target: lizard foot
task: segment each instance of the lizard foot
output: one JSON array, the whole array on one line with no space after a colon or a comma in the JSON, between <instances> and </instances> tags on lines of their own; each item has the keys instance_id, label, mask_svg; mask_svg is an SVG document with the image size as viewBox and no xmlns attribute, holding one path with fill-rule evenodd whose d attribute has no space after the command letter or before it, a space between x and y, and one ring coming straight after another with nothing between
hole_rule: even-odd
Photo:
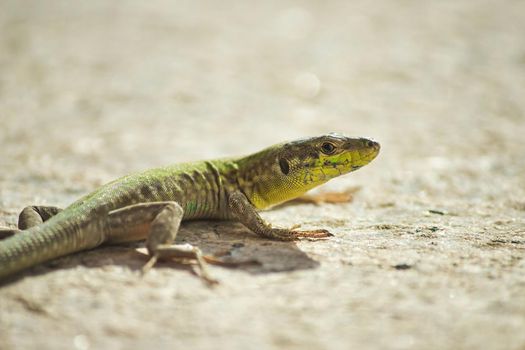
<instances>
[{"instance_id":1,"label":"lizard foot","mask_svg":"<svg viewBox=\"0 0 525 350\"><path fill-rule=\"evenodd\" d=\"M208 265L200 249L189 244L169 245L162 244L155 247L155 252L148 262L145 265L142 270L143 275L149 271L154 266L158 260L171 259L193 259L196 261L199 268L199 276L207 283L211 285L219 283L218 281L211 276L208 269Z\"/></svg>"},{"instance_id":2,"label":"lizard foot","mask_svg":"<svg viewBox=\"0 0 525 350\"><path fill-rule=\"evenodd\" d=\"M265 232L265 236L269 238L284 241L292 241L297 240L303 238L310 240L315 240L328 238L334 236L330 232L324 229L306 230L300 230L282 229L274 228Z\"/></svg>"},{"instance_id":3,"label":"lizard foot","mask_svg":"<svg viewBox=\"0 0 525 350\"><path fill-rule=\"evenodd\" d=\"M318 229L314 230L294 231L293 230L292 233L296 238L319 239L333 237L334 235L327 230L323 229Z\"/></svg>"}]
</instances>

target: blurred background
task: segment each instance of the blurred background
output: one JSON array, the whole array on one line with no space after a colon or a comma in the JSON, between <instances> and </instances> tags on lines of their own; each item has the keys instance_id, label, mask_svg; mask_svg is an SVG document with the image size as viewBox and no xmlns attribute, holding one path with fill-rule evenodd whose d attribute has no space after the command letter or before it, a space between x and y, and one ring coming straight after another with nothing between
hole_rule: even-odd
<instances>
[{"instance_id":1,"label":"blurred background","mask_svg":"<svg viewBox=\"0 0 525 350\"><path fill-rule=\"evenodd\" d=\"M129 342L126 337L143 329L149 340L133 340L145 346L175 344L204 348L220 338L223 346L244 347L256 338L261 347L318 348L380 347L385 348L519 348L525 345L524 222L525 200L525 2L517 0L398 1L116 1L0 0L0 224L14 225L20 208L34 203L66 206L79 196L120 175L150 167L191 160L247 154L281 141L334 131L351 135L372 137L382 144L381 156L364 169L327 185L327 189L361 188L353 203L340 206L286 208L265 215L285 225L307 220L334 229L342 241L298 247L322 266L312 271L253 275L214 269L231 283L217 294L206 290L181 270L143 307L167 318L173 310L162 308L161 302L187 305L184 319L175 317L179 329L155 330L153 317L148 326L140 322L141 314L113 301L100 302L104 310L123 310L123 319L109 320L109 330L97 325L105 317L63 303L34 319L17 297L22 290L32 290L32 304L55 299L37 286L64 285L64 276L49 273L4 290L3 325L9 330L0 341L7 347L32 346L45 338L53 326L53 317L74 314L62 328L65 340L50 341L50 347L100 348ZM77 298L97 300L92 281L79 282L78 268L68 271L70 287L78 286ZM91 277L100 282L111 276L118 280L123 272L100 271ZM38 323L40 330L30 342L27 331ZM204 300L210 308L196 312L193 307ZM407 263L406 275L390 267ZM86 321L85 329L80 334L71 326ZM211 317L225 317L221 327L214 325ZM450 215L427 215L430 208Z\"/></svg>"},{"instance_id":2,"label":"blurred background","mask_svg":"<svg viewBox=\"0 0 525 350\"><path fill-rule=\"evenodd\" d=\"M420 1L363 1L255 2L133 1L127 2L3 1L1 10L0 85L3 163L7 157L22 161L28 157L45 173L45 161L62 162L69 167L54 175L70 177L76 167L96 158L101 166L87 174L82 168L77 175L99 178L111 173L163 163L246 153L283 140L334 131L375 138L384 144L383 165L394 150L405 155L395 163L408 157L471 158L481 150L501 153L509 143L522 142L505 133L523 126L524 67L523 2L459 1L430 2Z\"/></svg>"}]
</instances>

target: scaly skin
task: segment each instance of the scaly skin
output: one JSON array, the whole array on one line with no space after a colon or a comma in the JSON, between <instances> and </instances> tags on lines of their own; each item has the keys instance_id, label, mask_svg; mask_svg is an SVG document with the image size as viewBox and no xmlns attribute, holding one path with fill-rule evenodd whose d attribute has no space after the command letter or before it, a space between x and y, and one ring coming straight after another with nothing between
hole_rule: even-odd
<instances>
[{"instance_id":1,"label":"scaly skin","mask_svg":"<svg viewBox=\"0 0 525 350\"><path fill-rule=\"evenodd\" d=\"M260 236L281 240L292 240L302 237L322 238L332 236L327 230L299 231L273 227L262 220L256 211L298 197L307 191L336 177L357 169L367 164L377 156L380 148L378 143L364 138L349 138L335 133L321 136L275 145L255 154L239 158L205 161L168 166L126 176L105 185L62 210L54 207L26 207L19 217L19 230L3 231L4 235L14 234L0 242L0 279L42 262L79 251L93 248L105 243L115 243L146 239L148 251L152 258L149 267L159 258L192 257L202 263L202 256L197 248L173 245L181 220L193 219L236 219Z\"/></svg>"}]
</instances>

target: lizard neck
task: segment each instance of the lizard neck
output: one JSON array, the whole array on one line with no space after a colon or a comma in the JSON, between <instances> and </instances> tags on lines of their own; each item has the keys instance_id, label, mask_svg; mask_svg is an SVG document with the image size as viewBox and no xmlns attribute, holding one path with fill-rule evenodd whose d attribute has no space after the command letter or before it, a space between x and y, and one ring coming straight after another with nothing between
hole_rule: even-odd
<instances>
[{"instance_id":1,"label":"lizard neck","mask_svg":"<svg viewBox=\"0 0 525 350\"><path fill-rule=\"evenodd\" d=\"M320 183L307 183L301 179L301 174L285 174L285 169L281 166L280 162L283 146L279 144L254 154L237 159L233 162L237 165L236 179L238 186L247 197L251 203L258 209L264 209L295 198L303 194Z\"/></svg>"}]
</instances>

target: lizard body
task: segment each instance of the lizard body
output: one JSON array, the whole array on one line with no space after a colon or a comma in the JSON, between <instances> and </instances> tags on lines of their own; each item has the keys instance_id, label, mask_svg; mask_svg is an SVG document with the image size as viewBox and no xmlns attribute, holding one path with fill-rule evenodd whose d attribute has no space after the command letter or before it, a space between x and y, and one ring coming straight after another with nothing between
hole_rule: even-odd
<instances>
[{"instance_id":1,"label":"lizard body","mask_svg":"<svg viewBox=\"0 0 525 350\"><path fill-rule=\"evenodd\" d=\"M153 265L158 258L191 257L202 263L202 256L197 248L173 244L181 221L192 219L233 219L238 220L258 235L272 239L293 240L302 237L322 238L332 236L327 230L298 231L290 229L275 228L263 221L256 211L292 199L333 178L364 166L377 156L380 146L374 141L362 138L350 138L337 134L328 134L320 136L276 145L254 154L244 157L181 164L158 168L120 178L103 186L75 202L63 210L55 207L27 207L20 213L18 230L11 230L10 237L0 241L0 279L42 262L79 251L93 248L105 243L117 243L146 239L146 246L151 257L149 265Z\"/></svg>"}]
</instances>

